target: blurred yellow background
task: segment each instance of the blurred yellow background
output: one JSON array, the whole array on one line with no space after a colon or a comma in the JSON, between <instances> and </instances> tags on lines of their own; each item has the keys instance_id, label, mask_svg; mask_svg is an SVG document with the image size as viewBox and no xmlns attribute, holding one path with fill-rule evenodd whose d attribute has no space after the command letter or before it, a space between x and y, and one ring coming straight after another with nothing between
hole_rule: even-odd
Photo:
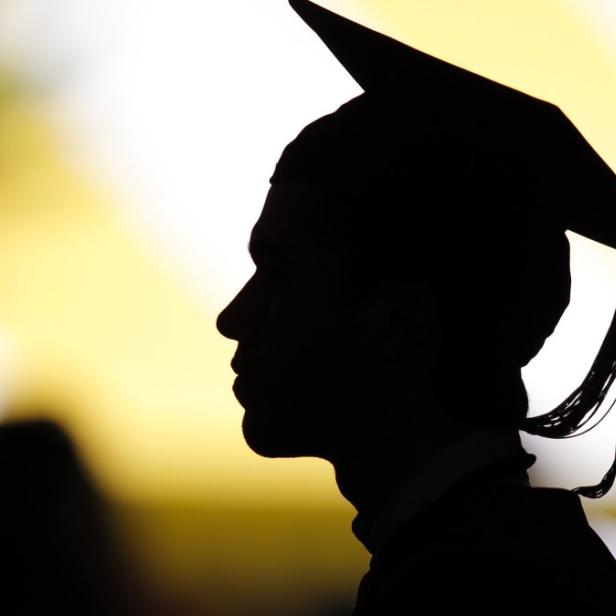
<instances>
[{"instance_id":1,"label":"blurred yellow background","mask_svg":"<svg viewBox=\"0 0 616 616\"><path fill-rule=\"evenodd\" d=\"M233 344L217 335L213 320L250 272L245 243L267 190L267 180L281 149L304 125L358 92L357 87L282 0L239 1L226 8L141 1L90 3L5 0L0 3L0 299L0 388L7 419L47 416L67 427L98 485L117 508L120 535L154 577L210 607L207 613L242 613L243 595L268 614L333 613L333 606L350 602L367 557L349 534L353 510L337 493L330 467L319 460L264 460L249 452L240 435L241 410L231 393ZM616 17L608 0L520 0L516 2L434 0L330 0L325 6L437 56L558 104L615 169L616 159ZM616 304L616 255L573 236L574 302L550 344L525 373L536 413L561 401L587 369ZM606 421L593 438L567 447L527 440L540 457L535 476L539 482L596 482L609 465L616 439L616 423ZM595 515L611 516L614 496L601 502ZM245 590L224 612L225 596ZM610 524L599 523L607 538L613 535Z\"/></svg>"}]
</instances>

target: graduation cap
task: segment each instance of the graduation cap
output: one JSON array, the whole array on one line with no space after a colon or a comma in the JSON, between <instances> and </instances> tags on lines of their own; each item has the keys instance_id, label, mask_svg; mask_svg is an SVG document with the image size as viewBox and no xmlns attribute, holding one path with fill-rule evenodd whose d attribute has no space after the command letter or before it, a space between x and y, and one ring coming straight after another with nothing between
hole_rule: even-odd
<instances>
[{"instance_id":1,"label":"graduation cap","mask_svg":"<svg viewBox=\"0 0 616 616\"><path fill-rule=\"evenodd\" d=\"M528 302L522 327L537 327L539 343L534 342L521 351L520 365L527 363L556 325L569 300L569 255L564 232L568 229L616 249L616 176L558 107L434 57L342 17L307 0L289 0L292 7L318 35L365 92L309 125L286 147L271 179L272 183L300 181L343 184L365 194L371 186L395 185L393 208L411 210L414 221L427 215L421 211L421 199L438 200L437 214L430 227L427 241L445 246L461 227L474 234L472 244L483 244L484 238L493 236L487 250L498 256L485 260L485 245L481 267L488 267L488 261L509 261L509 275L522 275L514 253L525 250L532 262L524 274L535 278L534 295L543 298ZM552 412L524 420L519 427L525 431L554 439L580 435L598 411L616 375L616 312L600 350L584 382ZM599 498L609 490L616 475L616 460L599 485L575 489L584 496ZM413 205L400 205L400 187L414 194ZM460 199L467 191L481 192L482 198Z\"/></svg>"}]
</instances>

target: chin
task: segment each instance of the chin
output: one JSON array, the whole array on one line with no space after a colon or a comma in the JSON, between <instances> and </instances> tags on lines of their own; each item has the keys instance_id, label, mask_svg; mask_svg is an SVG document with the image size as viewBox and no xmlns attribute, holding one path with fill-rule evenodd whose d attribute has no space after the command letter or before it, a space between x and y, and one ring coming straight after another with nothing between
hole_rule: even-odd
<instances>
[{"instance_id":1,"label":"chin","mask_svg":"<svg viewBox=\"0 0 616 616\"><path fill-rule=\"evenodd\" d=\"M245 441L252 451L263 457L272 458L315 457L325 458L326 444L322 440L331 433L331 413L322 414L323 405L313 402L304 405L288 388L264 388L261 383L255 385L255 381L239 377L234 384L234 392L238 401L244 409L242 424L242 430ZM277 393L272 395L272 389ZM321 411L315 413L315 408Z\"/></svg>"},{"instance_id":2,"label":"chin","mask_svg":"<svg viewBox=\"0 0 616 616\"><path fill-rule=\"evenodd\" d=\"M242 424L242 430L245 441L252 451L261 456L270 458L289 457L296 457L302 455L299 450L293 443L288 434L282 433L277 429L273 429L271 423L266 421L264 422L254 418L248 410L245 412Z\"/></svg>"},{"instance_id":3,"label":"chin","mask_svg":"<svg viewBox=\"0 0 616 616\"><path fill-rule=\"evenodd\" d=\"M272 421L270 417L263 420L247 410L244 415L242 426L242 430L245 441L252 451L261 456L269 458L316 457L324 457L322 450L318 443L311 439L308 431L299 429L296 425L287 428L283 422Z\"/></svg>"}]
</instances>

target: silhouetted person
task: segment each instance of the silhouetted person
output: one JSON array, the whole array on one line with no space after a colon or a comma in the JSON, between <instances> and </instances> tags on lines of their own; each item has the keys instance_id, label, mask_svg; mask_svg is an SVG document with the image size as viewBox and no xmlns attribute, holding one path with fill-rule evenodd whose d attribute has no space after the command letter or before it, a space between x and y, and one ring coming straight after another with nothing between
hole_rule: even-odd
<instances>
[{"instance_id":1,"label":"silhouetted person","mask_svg":"<svg viewBox=\"0 0 616 616\"><path fill-rule=\"evenodd\" d=\"M570 490L530 487L526 470L535 460L520 444L519 429L557 439L576 433L594 416L616 374L616 319L583 385L552 412L530 420L521 372L554 329L568 303L570 285L567 228L616 247L616 177L557 107L453 66L344 19L305 0L290 2L364 88L363 94L306 127L286 149L276 167L263 211L253 230L249 247L257 272L218 318L220 333L239 342L232 366L238 374L233 390L245 410L242 432L253 451L268 457L318 456L333 463L340 492L358 509L352 530L372 554L371 568L360 584L354 615L530 611L604 613L614 601L616 561L588 525L578 496L599 497L613 485L614 465L599 485Z\"/></svg>"},{"instance_id":2,"label":"silhouetted person","mask_svg":"<svg viewBox=\"0 0 616 616\"><path fill-rule=\"evenodd\" d=\"M136 592L135 586L130 583L127 569L115 549L107 522L104 503L80 464L69 439L62 429L51 422L43 420L5 424L0 427L0 552L0 613L12 616L55 614L82 616L126 616L137 613L130 594Z\"/></svg>"}]
</instances>

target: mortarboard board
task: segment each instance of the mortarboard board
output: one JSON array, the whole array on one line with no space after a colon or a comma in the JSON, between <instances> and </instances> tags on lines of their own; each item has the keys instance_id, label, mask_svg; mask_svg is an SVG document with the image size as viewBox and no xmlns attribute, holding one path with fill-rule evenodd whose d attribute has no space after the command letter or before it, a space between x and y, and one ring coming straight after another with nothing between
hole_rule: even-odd
<instances>
[{"instance_id":1,"label":"mortarboard board","mask_svg":"<svg viewBox=\"0 0 616 616\"><path fill-rule=\"evenodd\" d=\"M520 351L519 364L523 365L536 353L560 317L569 300L568 248L563 245L564 231L568 229L616 249L616 176L558 107L434 57L342 17L307 0L289 0L292 7L318 35L365 92L307 127L286 147L272 177L271 182L302 181L355 184L360 192L377 182L413 185L423 175L424 187L414 195L423 198L433 193L443 197L441 184L457 183L458 195L480 185L484 198L463 203L450 197L447 211L431 213L430 242L445 244L455 236L461 222L476 240L480 234L498 236L483 252L497 251L501 262L523 247L536 262L523 273L535 277L532 289L543 301L530 302L520 327L536 327L540 338ZM616 313L600 350L584 382L552 412L524 420L520 429L551 438L575 437L597 412L616 375ZM575 489L582 495L597 498L608 492L616 475L616 460L599 485ZM499 200L485 198L486 191L499 195ZM501 240L523 237L516 245ZM520 264L512 258L509 274ZM491 228L488 233L478 228L487 224Z\"/></svg>"}]
</instances>

